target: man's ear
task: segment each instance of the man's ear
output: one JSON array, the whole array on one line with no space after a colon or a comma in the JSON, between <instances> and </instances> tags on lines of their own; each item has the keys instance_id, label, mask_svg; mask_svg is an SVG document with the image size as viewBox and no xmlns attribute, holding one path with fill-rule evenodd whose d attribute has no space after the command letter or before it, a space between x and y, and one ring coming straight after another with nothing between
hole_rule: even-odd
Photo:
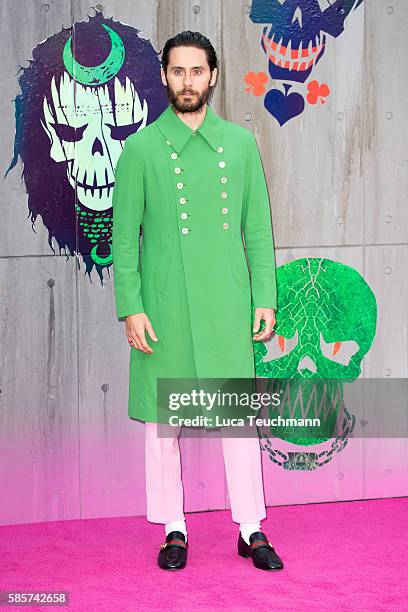
<instances>
[{"instance_id":1,"label":"man's ear","mask_svg":"<svg viewBox=\"0 0 408 612\"><path fill-rule=\"evenodd\" d=\"M167 86L167 81L165 73L163 69L163 68L160 69L161 77L161 78L163 85Z\"/></svg>"},{"instance_id":2,"label":"man's ear","mask_svg":"<svg viewBox=\"0 0 408 612\"><path fill-rule=\"evenodd\" d=\"M214 70L212 72L211 78L209 84L210 86L214 86L216 82L217 76L217 68L214 68Z\"/></svg>"}]
</instances>

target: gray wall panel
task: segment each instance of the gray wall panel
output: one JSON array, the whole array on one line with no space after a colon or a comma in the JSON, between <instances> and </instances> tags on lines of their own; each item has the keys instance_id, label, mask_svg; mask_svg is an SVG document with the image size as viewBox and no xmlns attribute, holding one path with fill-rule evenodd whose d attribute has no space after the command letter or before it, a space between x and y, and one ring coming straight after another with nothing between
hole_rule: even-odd
<instances>
[{"instance_id":1,"label":"gray wall panel","mask_svg":"<svg viewBox=\"0 0 408 612\"><path fill-rule=\"evenodd\" d=\"M4 179L4 176L13 158L13 147L15 131L14 108L14 99L20 92L18 81L20 66L27 67L32 59L32 51L39 43L65 27L69 27L71 23L71 4L65 0L53 0L48 3L40 3L22 0L7 1L0 4L0 35L2 42L2 82L3 94L0 100L0 111L2 119L0 123L0 140L2 144L0 152L1 181L0 186L0 202L2 214L2 222L0 226L0 256L25 255L53 255L48 243L48 231L44 227L41 217L37 217L34 233L31 222L27 217L29 213L25 186L21 179L23 166L20 160ZM54 242L55 254L59 254L58 246Z\"/></svg>"},{"instance_id":2,"label":"gray wall panel","mask_svg":"<svg viewBox=\"0 0 408 612\"><path fill-rule=\"evenodd\" d=\"M408 307L408 285L407 280L408 258L408 245L389 245L385 246L373 246L365 248L365 278L372 288L377 298L378 310L378 317L376 339L367 357L364 371L366 377L377 378L389 377L394 378L406 378L408 373L408 323L407 319Z\"/></svg>"},{"instance_id":3,"label":"gray wall panel","mask_svg":"<svg viewBox=\"0 0 408 612\"><path fill-rule=\"evenodd\" d=\"M72 258L67 261L61 257L0 258L1 313L0 413L1 447L0 474L0 523L21 523L72 518L80 514L79 484L80 480L78 402L76 291L76 273L75 262Z\"/></svg>"},{"instance_id":4,"label":"gray wall panel","mask_svg":"<svg viewBox=\"0 0 408 612\"><path fill-rule=\"evenodd\" d=\"M363 56L364 14L362 6L347 22L347 33L333 41L329 38L323 58L316 67L312 77L330 85L331 93L325 104L307 105L303 114L281 126L264 108L262 96L257 97L245 91L244 75L249 71L267 72L267 58L259 46L263 24L253 24L245 13L246 2L234 3L223 3L223 59L225 86L225 99L223 104L228 118L253 130L258 140L268 182L276 242L279 247L357 244L361 242L363 231L363 190L361 160L362 155L363 107L362 79L364 70ZM294 83L290 91L303 91L304 86ZM283 91L282 83L272 83ZM313 223L312 218L319 218L319 224ZM238 14L241 21L236 26Z\"/></svg>"},{"instance_id":5,"label":"gray wall panel","mask_svg":"<svg viewBox=\"0 0 408 612\"><path fill-rule=\"evenodd\" d=\"M365 239L367 244L395 244L408 242L408 152L407 148L408 132L406 117L408 113L408 98L406 58L408 51L408 40L406 34L408 22L407 5L403 0L391 3L382 0L378 2L371 2L366 10L364 94L365 110L364 140L365 144L364 165L365 209Z\"/></svg>"},{"instance_id":6,"label":"gray wall panel","mask_svg":"<svg viewBox=\"0 0 408 612\"><path fill-rule=\"evenodd\" d=\"M112 282L102 286L97 278L91 283L79 273L79 333L78 337L79 373L80 439L82 517L142 514L145 510L144 491L144 432L142 423L129 419L127 412L127 394L129 371L129 347L125 333L125 324L116 320Z\"/></svg>"}]
</instances>

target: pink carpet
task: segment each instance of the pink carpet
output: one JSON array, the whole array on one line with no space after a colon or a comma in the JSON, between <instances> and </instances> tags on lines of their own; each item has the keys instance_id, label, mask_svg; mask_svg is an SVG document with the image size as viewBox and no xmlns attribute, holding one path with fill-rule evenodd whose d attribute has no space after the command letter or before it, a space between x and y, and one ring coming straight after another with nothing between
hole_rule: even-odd
<instances>
[{"instance_id":1,"label":"pink carpet","mask_svg":"<svg viewBox=\"0 0 408 612\"><path fill-rule=\"evenodd\" d=\"M164 539L164 528L141 517L65 521L0 527L0 590L24 589L31 590L65 590L71 592L68 610L155 611L231 610L235 612L253 610L306 612L318 610L398 611L408 610L408 498L273 507L268 509L268 517L261 526L284 561L285 568L277 572L256 570L250 560L236 555L237 525L232 523L229 510L186 515L190 545L188 565L184 570L173 572L162 571L155 565L159 546ZM53 606L29 606L29 610L65 609ZM22 609L12 606L3 609Z\"/></svg>"}]
</instances>

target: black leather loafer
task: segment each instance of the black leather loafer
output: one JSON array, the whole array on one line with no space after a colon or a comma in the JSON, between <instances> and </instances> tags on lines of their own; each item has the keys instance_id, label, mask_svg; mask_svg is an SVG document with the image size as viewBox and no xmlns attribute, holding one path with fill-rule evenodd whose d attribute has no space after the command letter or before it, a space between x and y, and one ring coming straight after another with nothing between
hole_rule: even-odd
<instances>
[{"instance_id":1,"label":"black leather loafer","mask_svg":"<svg viewBox=\"0 0 408 612\"><path fill-rule=\"evenodd\" d=\"M251 544L247 545L240 532L238 542L238 554L243 557L251 557L255 567L260 569L267 570L281 569L284 567L281 559L277 554L271 544L268 540L264 533L259 531L251 534L249 539Z\"/></svg>"},{"instance_id":2,"label":"black leather loafer","mask_svg":"<svg viewBox=\"0 0 408 612\"><path fill-rule=\"evenodd\" d=\"M172 531L166 536L166 540L160 547L160 551L158 557L158 564L161 569L174 570L182 569L186 566L188 549L188 542L185 541L185 537L183 533L179 531Z\"/></svg>"}]
</instances>

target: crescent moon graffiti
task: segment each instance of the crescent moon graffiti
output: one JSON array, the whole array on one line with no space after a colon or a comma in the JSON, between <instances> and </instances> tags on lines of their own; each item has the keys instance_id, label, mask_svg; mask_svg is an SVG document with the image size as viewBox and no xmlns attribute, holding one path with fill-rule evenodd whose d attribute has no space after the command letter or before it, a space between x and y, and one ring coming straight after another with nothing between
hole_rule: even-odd
<instances>
[{"instance_id":1,"label":"crescent moon graffiti","mask_svg":"<svg viewBox=\"0 0 408 612\"><path fill-rule=\"evenodd\" d=\"M109 244L110 249L110 253L106 257L102 257L97 254L97 245L94 245L91 251L91 256L95 263L97 263L101 265L109 265L113 261L111 244L110 246Z\"/></svg>"},{"instance_id":2,"label":"crescent moon graffiti","mask_svg":"<svg viewBox=\"0 0 408 612\"><path fill-rule=\"evenodd\" d=\"M63 52L63 61L67 71L75 81L85 85L97 86L107 82L118 73L123 64L125 56L125 49L121 37L113 30L104 24L101 24L109 34L111 42L111 50L104 62L97 66L84 66L77 62L73 56L71 45L72 35L70 35L65 44Z\"/></svg>"}]
</instances>

